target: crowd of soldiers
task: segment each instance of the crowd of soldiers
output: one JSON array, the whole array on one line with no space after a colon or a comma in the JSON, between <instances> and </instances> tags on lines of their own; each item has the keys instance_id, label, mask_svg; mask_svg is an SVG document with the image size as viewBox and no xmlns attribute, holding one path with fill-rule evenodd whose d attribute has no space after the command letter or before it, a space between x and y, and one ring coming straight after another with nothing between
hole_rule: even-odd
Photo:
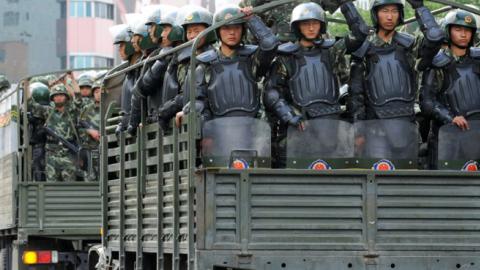
<instances>
[{"instance_id":1,"label":"crowd of soldiers","mask_svg":"<svg viewBox=\"0 0 480 270\"><path fill-rule=\"evenodd\" d=\"M198 64L196 68L196 102L193 107L204 121L222 117L241 116L268 119L272 126L274 167L283 167L285 159L285 140L287 128L293 126L301 130L305 128L305 121L316 119L336 119L352 121L379 119L400 119L415 123L417 115L415 108L419 103L427 128L424 140L429 142L429 168L436 168L435 158L438 130L441 125L452 123L465 131L469 128L468 121L476 119L480 108L479 49L473 47L473 38L477 30L475 15L462 10L454 10L448 13L440 26L422 0L407 0L414 10L422 34L416 37L396 30L403 23L405 4L400 0L375 0L371 8L372 27L366 24L350 0L338 4L350 30L346 37L333 39L329 38L327 19L324 9L329 9L332 1L301 1L279 7L257 16L252 14L252 6L257 6L270 1L241 1L240 7L231 6L218 10L214 15L199 6L164 12L161 7L151 12L142 32L126 25L115 38L121 57L131 64L168 50L193 39L207 27L243 13L246 17L226 24L202 40L196 52ZM128 73L123 86L122 99L123 120L117 128L117 133L127 131L134 136L141 119L142 103L148 110L147 120L159 122L166 129L172 118L179 125L192 108L188 101L189 58L192 53L190 46L180 51L145 66L143 72L135 70ZM339 88L343 84L348 84L349 88L345 104L341 104ZM392 132L400 131L393 127Z\"/></svg>"},{"instance_id":2,"label":"crowd of soldiers","mask_svg":"<svg viewBox=\"0 0 480 270\"><path fill-rule=\"evenodd\" d=\"M143 118L150 122L157 122L166 130L173 118L178 128L187 114L195 110L203 122L222 117L246 117L267 119L272 127L274 167L285 167L285 140L288 127L304 130L306 121L316 119L333 119L353 122L374 119L401 119L411 123L416 122L415 105L419 104L423 115L429 123L424 141L429 143L429 168L436 168L435 157L439 126L452 123L463 130L469 129L469 120L476 120L480 111L480 49L473 48L473 37L477 30L475 15L462 10L450 11L440 26L422 0L407 0L414 10L422 35L417 37L395 30L403 24L405 3L400 0L375 0L371 9L372 26L367 25L351 1L339 1L337 6L331 6L335 1L300 1L271 10L258 16L253 14L252 7L269 1L244 1L238 6L230 6L217 10L214 15L202 7L189 6L178 9L161 6L149 9L143 20L115 27L114 42L122 59L130 66L163 52L166 56L127 73L123 82L121 100L122 119L115 133L127 132L134 136ZM33 178L40 181L45 179L41 172L45 171L47 181L67 181L76 179L77 164L68 146L68 141L89 151L98 150L99 132L99 85L77 81L69 74L48 87L51 82L30 82L31 101L32 139L34 158ZM194 39L211 25L225 22L236 15L243 15L242 19L230 21L203 38L195 52L198 64L195 70L196 104L189 103L189 66L192 50L191 46L168 55L169 50ZM331 39L329 35L325 9L334 10L338 7L345 18L350 31L346 37ZM341 104L339 88L343 84L348 84L349 89L345 104ZM99 169L96 161L90 170L81 177L94 180ZM93 158L79 158L85 163ZM391 132L402 132L397 128L392 128ZM81 92L81 97L76 96L75 91Z\"/></svg>"},{"instance_id":3,"label":"crowd of soldiers","mask_svg":"<svg viewBox=\"0 0 480 270\"><path fill-rule=\"evenodd\" d=\"M101 82L89 74L82 74L77 80L72 73L67 73L58 78L52 75L33 78L23 83L23 89L29 94L28 105L28 112L29 142L32 149L32 181L98 181L99 165L98 151L100 136L99 128L100 124L100 96Z\"/></svg>"}]
</instances>

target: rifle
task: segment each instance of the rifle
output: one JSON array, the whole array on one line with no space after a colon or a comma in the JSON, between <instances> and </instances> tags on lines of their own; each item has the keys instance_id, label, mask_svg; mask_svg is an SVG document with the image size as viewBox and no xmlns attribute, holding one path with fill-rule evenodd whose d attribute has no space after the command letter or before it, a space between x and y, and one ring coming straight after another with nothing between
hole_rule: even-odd
<instances>
[{"instance_id":1,"label":"rifle","mask_svg":"<svg viewBox=\"0 0 480 270\"><path fill-rule=\"evenodd\" d=\"M47 134L51 136L57 140L63 145L69 149L69 150L75 154L78 154L80 151L79 147L72 143L67 140L61 136L57 134L54 130L47 126L44 126L44 130L45 130Z\"/></svg>"},{"instance_id":2,"label":"rifle","mask_svg":"<svg viewBox=\"0 0 480 270\"><path fill-rule=\"evenodd\" d=\"M83 120L79 121L80 128L81 127L87 129L92 129L99 130L99 127L95 124L89 121Z\"/></svg>"}]
</instances>

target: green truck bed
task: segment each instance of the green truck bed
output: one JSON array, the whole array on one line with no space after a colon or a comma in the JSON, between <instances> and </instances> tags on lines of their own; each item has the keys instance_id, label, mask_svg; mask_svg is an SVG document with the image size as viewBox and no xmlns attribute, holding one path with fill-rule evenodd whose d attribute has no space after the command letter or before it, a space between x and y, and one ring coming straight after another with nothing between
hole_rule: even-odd
<instances>
[{"instance_id":1,"label":"green truck bed","mask_svg":"<svg viewBox=\"0 0 480 270\"><path fill-rule=\"evenodd\" d=\"M413 171L378 172L370 171L345 171L319 172L299 170L258 170L250 171L208 170L197 181L197 269L214 269L214 265L236 267L243 269L403 269L413 270L428 269L480 269L480 176L476 173Z\"/></svg>"}]
</instances>

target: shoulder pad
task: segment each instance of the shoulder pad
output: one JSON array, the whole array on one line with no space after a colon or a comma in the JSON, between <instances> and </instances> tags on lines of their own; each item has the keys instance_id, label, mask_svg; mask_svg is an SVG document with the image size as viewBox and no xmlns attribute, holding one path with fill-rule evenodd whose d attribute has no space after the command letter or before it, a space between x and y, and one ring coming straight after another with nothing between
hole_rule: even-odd
<instances>
[{"instance_id":1,"label":"shoulder pad","mask_svg":"<svg viewBox=\"0 0 480 270\"><path fill-rule=\"evenodd\" d=\"M480 48L472 47L471 46L469 53L470 57L474 59L480 59Z\"/></svg>"},{"instance_id":2,"label":"shoulder pad","mask_svg":"<svg viewBox=\"0 0 480 270\"><path fill-rule=\"evenodd\" d=\"M398 44L406 48L410 48L415 42L415 37L409 34L400 32L396 32L394 39Z\"/></svg>"},{"instance_id":3,"label":"shoulder pad","mask_svg":"<svg viewBox=\"0 0 480 270\"><path fill-rule=\"evenodd\" d=\"M336 41L335 39L324 39L322 43L320 45L321 48L326 49L327 49L335 45Z\"/></svg>"},{"instance_id":4,"label":"shoulder pad","mask_svg":"<svg viewBox=\"0 0 480 270\"><path fill-rule=\"evenodd\" d=\"M282 44L277 48L278 53L289 54L291 54L297 51L300 47L298 44L290 42Z\"/></svg>"},{"instance_id":5,"label":"shoulder pad","mask_svg":"<svg viewBox=\"0 0 480 270\"><path fill-rule=\"evenodd\" d=\"M351 53L352 55L356 57L361 58L365 57L365 56L370 48L370 41L367 40L369 39L365 39L361 46L355 51Z\"/></svg>"},{"instance_id":6,"label":"shoulder pad","mask_svg":"<svg viewBox=\"0 0 480 270\"><path fill-rule=\"evenodd\" d=\"M188 47L187 47L178 52L178 54L177 58L178 62L181 62L190 58L192 53L192 47L190 46Z\"/></svg>"},{"instance_id":7,"label":"shoulder pad","mask_svg":"<svg viewBox=\"0 0 480 270\"><path fill-rule=\"evenodd\" d=\"M240 55L247 56L251 55L257 51L258 47L259 46L253 45L245 45L241 47L240 47L237 52Z\"/></svg>"},{"instance_id":8,"label":"shoulder pad","mask_svg":"<svg viewBox=\"0 0 480 270\"><path fill-rule=\"evenodd\" d=\"M452 60L453 59L444 52L445 51L440 51L434 58L433 57L432 64L434 67L441 68L447 66Z\"/></svg>"},{"instance_id":9,"label":"shoulder pad","mask_svg":"<svg viewBox=\"0 0 480 270\"><path fill-rule=\"evenodd\" d=\"M197 60L203 63L209 63L216 59L217 59L217 52L213 49L211 50L209 50L197 56Z\"/></svg>"}]
</instances>

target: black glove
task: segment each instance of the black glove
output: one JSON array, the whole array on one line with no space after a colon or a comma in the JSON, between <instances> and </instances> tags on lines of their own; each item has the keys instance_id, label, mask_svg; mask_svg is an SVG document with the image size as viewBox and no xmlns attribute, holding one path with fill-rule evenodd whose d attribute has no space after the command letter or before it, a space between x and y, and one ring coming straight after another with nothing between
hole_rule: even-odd
<instances>
[{"instance_id":1,"label":"black glove","mask_svg":"<svg viewBox=\"0 0 480 270\"><path fill-rule=\"evenodd\" d=\"M412 7L412 8L416 9L424 6L423 1L424 0L407 0Z\"/></svg>"},{"instance_id":2,"label":"black glove","mask_svg":"<svg viewBox=\"0 0 480 270\"><path fill-rule=\"evenodd\" d=\"M302 116L301 116L295 115L297 116L294 116L290 119L288 120L288 124L295 127L299 127L302 123Z\"/></svg>"},{"instance_id":3,"label":"black glove","mask_svg":"<svg viewBox=\"0 0 480 270\"><path fill-rule=\"evenodd\" d=\"M129 124L127 128L127 132L132 136L136 136L137 128L138 127L133 127L135 126Z\"/></svg>"}]
</instances>

